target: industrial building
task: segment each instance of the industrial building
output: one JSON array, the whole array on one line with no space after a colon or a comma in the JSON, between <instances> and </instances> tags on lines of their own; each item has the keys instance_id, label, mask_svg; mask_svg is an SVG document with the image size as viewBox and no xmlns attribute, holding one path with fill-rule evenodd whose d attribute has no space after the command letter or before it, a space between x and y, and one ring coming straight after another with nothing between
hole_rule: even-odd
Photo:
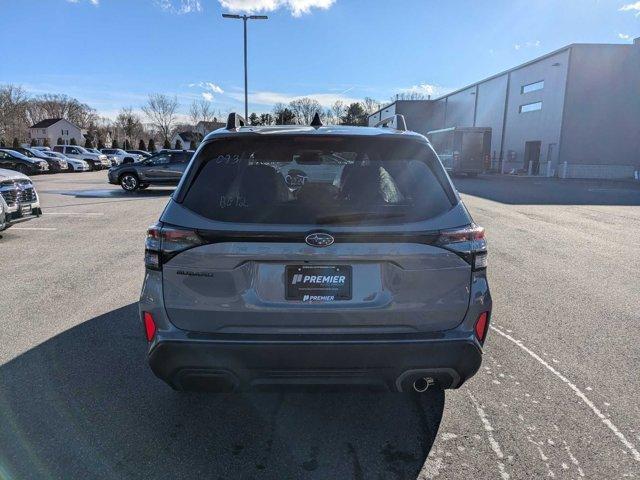
<instances>
[{"instance_id":1,"label":"industrial building","mask_svg":"<svg viewBox=\"0 0 640 480\"><path fill-rule=\"evenodd\" d=\"M435 99L423 100L398 100L369 116L369 126L393 114L404 114L409 129L422 133L452 127L485 127L491 129L491 153L486 165L491 171L565 178L634 178L640 168L640 37L631 44L572 44L521 65Z\"/></svg>"}]
</instances>

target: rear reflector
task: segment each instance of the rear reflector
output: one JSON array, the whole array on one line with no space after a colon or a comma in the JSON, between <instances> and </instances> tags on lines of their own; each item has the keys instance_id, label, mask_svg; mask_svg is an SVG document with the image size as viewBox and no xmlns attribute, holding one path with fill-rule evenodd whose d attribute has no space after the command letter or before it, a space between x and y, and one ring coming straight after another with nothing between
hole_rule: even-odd
<instances>
[{"instance_id":1,"label":"rear reflector","mask_svg":"<svg viewBox=\"0 0 640 480\"><path fill-rule=\"evenodd\" d=\"M484 342L487 330L488 324L488 312L484 312L479 315L475 325L475 332L476 336L480 342Z\"/></svg>"},{"instance_id":2,"label":"rear reflector","mask_svg":"<svg viewBox=\"0 0 640 480\"><path fill-rule=\"evenodd\" d=\"M143 318L147 340L150 342L154 337L156 332L156 326L152 314L148 312L143 312Z\"/></svg>"}]
</instances>

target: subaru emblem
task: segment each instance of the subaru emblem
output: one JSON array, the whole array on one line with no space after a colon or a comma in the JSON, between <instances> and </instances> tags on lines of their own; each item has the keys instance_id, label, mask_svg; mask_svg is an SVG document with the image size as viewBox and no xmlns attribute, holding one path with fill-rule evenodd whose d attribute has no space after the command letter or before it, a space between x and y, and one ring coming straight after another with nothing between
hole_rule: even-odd
<instances>
[{"instance_id":1,"label":"subaru emblem","mask_svg":"<svg viewBox=\"0 0 640 480\"><path fill-rule=\"evenodd\" d=\"M332 245L334 242L334 238L331 234L316 232L306 236L305 240L308 245L316 247L326 247Z\"/></svg>"}]
</instances>

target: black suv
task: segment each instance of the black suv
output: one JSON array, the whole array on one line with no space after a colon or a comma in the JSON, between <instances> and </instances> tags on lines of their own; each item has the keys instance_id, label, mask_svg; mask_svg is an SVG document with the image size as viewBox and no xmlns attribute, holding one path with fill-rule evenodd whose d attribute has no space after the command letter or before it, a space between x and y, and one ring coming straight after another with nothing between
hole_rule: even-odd
<instances>
[{"instance_id":1,"label":"black suv","mask_svg":"<svg viewBox=\"0 0 640 480\"><path fill-rule=\"evenodd\" d=\"M131 192L141 189L146 189L150 184L159 185L177 185L181 178L194 152L190 150L165 150L139 162L123 164L110 168L108 174L108 181L112 184L119 184L126 191Z\"/></svg>"}]
</instances>

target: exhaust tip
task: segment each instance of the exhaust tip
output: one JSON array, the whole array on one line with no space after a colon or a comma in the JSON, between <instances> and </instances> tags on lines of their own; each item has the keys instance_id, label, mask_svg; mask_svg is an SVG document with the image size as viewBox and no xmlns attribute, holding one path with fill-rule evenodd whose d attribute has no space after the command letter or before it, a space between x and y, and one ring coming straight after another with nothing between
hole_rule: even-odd
<instances>
[{"instance_id":1,"label":"exhaust tip","mask_svg":"<svg viewBox=\"0 0 640 480\"><path fill-rule=\"evenodd\" d=\"M435 382L433 378L429 377L421 377L416 379L413 383L413 387L416 392L421 393L427 391L430 386L434 385Z\"/></svg>"}]
</instances>

